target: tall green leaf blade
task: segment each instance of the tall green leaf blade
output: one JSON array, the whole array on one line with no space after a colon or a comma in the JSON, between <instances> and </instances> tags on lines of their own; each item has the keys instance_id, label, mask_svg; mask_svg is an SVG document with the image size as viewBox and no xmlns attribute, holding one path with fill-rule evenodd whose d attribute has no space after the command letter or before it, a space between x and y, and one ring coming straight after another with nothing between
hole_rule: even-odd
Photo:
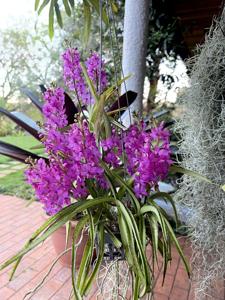
<instances>
[{"instance_id":1,"label":"tall green leaf blade","mask_svg":"<svg viewBox=\"0 0 225 300\"><path fill-rule=\"evenodd\" d=\"M88 2L92 5L99 15L100 15L100 11L99 0L88 0ZM105 9L102 6L102 18L103 22L107 25L109 24L109 20Z\"/></svg>"},{"instance_id":2,"label":"tall green leaf blade","mask_svg":"<svg viewBox=\"0 0 225 300\"><path fill-rule=\"evenodd\" d=\"M93 97L96 103L100 100L99 99L97 95L97 93L93 84L93 83L89 77L84 63L82 61L81 63L81 67L86 81Z\"/></svg>"},{"instance_id":3,"label":"tall green leaf blade","mask_svg":"<svg viewBox=\"0 0 225 300\"><path fill-rule=\"evenodd\" d=\"M174 244L183 262L186 270L189 276L190 276L190 268L188 263L183 252L175 235L171 226L167 220L165 218L165 222L169 233L172 241L173 241Z\"/></svg>"},{"instance_id":4,"label":"tall green leaf blade","mask_svg":"<svg viewBox=\"0 0 225 300\"><path fill-rule=\"evenodd\" d=\"M75 4L74 0L69 0L69 1L71 8L74 8Z\"/></svg>"},{"instance_id":5,"label":"tall green leaf blade","mask_svg":"<svg viewBox=\"0 0 225 300\"><path fill-rule=\"evenodd\" d=\"M67 15L70 16L71 16L71 11L70 6L68 2L68 0L63 0L64 7Z\"/></svg>"},{"instance_id":6,"label":"tall green leaf blade","mask_svg":"<svg viewBox=\"0 0 225 300\"><path fill-rule=\"evenodd\" d=\"M179 173L188 175L203 181L213 184L213 182L211 180L204 176L198 173L199 172L192 171L188 169L186 169L180 166L176 165L174 165L174 164L170 166L170 172L173 173Z\"/></svg>"},{"instance_id":7,"label":"tall green leaf blade","mask_svg":"<svg viewBox=\"0 0 225 300\"><path fill-rule=\"evenodd\" d=\"M35 0L35 11L37 11L40 1L41 0Z\"/></svg>"},{"instance_id":8,"label":"tall green leaf blade","mask_svg":"<svg viewBox=\"0 0 225 300\"><path fill-rule=\"evenodd\" d=\"M76 263L76 253L75 244L82 230L89 219L89 217L90 216L86 215L77 223L75 228L74 230L72 244L72 266L71 270L72 274L72 283L74 295L76 300L82 300L81 294L80 293L76 285L75 279Z\"/></svg>"},{"instance_id":9,"label":"tall green leaf blade","mask_svg":"<svg viewBox=\"0 0 225 300\"><path fill-rule=\"evenodd\" d=\"M99 227L98 231L99 233L99 245L98 249L99 251L98 255L93 271L90 276L86 279L84 286L81 292L82 292L83 295L90 289L91 285L96 277L100 268L104 255L105 238L104 237L104 228L103 224L100 224Z\"/></svg>"},{"instance_id":10,"label":"tall green leaf blade","mask_svg":"<svg viewBox=\"0 0 225 300\"><path fill-rule=\"evenodd\" d=\"M54 6L55 8L56 15L57 21L61 29L62 27L63 29L63 23L60 9L59 8L58 2L56 1Z\"/></svg>"},{"instance_id":11,"label":"tall green leaf blade","mask_svg":"<svg viewBox=\"0 0 225 300\"><path fill-rule=\"evenodd\" d=\"M158 192L150 196L150 199L154 200L155 199L161 199L161 198L167 202L169 202L172 206L174 212L176 224L178 224L178 216L175 204L172 198L168 193L162 192Z\"/></svg>"},{"instance_id":12,"label":"tall green leaf blade","mask_svg":"<svg viewBox=\"0 0 225 300\"><path fill-rule=\"evenodd\" d=\"M83 0L83 8L84 22L83 39L84 46L87 46L89 39L91 27L91 18L92 20L90 4L85 0Z\"/></svg>"},{"instance_id":13,"label":"tall green leaf blade","mask_svg":"<svg viewBox=\"0 0 225 300\"><path fill-rule=\"evenodd\" d=\"M49 12L49 23L48 27L49 31L49 35L50 39L52 39L54 35L54 4L55 0L51 0Z\"/></svg>"},{"instance_id":14,"label":"tall green leaf blade","mask_svg":"<svg viewBox=\"0 0 225 300\"><path fill-rule=\"evenodd\" d=\"M44 0L38 10L38 15L40 15L40 14L45 7L47 6L50 1L51 0Z\"/></svg>"}]
</instances>

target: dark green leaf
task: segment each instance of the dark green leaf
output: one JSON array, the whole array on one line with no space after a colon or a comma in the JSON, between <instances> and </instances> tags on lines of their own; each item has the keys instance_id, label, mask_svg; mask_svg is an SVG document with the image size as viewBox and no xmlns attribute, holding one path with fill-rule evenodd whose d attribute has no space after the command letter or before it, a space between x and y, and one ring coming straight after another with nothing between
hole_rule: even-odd
<instances>
[{"instance_id":1,"label":"dark green leaf","mask_svg":"<svg viewBox=\"0 0 225 300\"><path fill-rule=\"evenodd\" d=\"M74 3L75 5L74 0L69 0L69 1L71 8L74 8Z\"/></svg>"},{"instance_id":2,"label":"dark green leaf","mask_svg":"<svg viewBox=\"0 0 225 300\"><path fill-rule=\"evenodd\" d=\"M68 2L68 0L63 0L64 7L67 15L70 16L71 16L71 11L70 6Z\"/></svg>"},{"instance_id":3,"label":"dark green leaf","mask_svg":"<svg viewBox=\"0 0 225 300\"><path fill-rule=\"evenodd\" d=\"M40 101L38 97L31 91L27 88L25 87L23 87L20 89L23 94L27 96L38 109L42 112L42 109L43 105Z\"/></svg>"},{"instance_id":4,"label":"dark green leaf","mask_svg":"<svg viewBox=\"0 0 225 300\"><path fill-rule=\"evenodd\" d=\"M21 113L11 112L10 112L3 108L0 108L0 113L4 114L6 116L14 122L23 129L29 133L34 137L39 140L40 140L40 133L38 129L38 127L33 120Z\"/></svg>"},{"instance_id":5,"label":"dark green leaf","mask_svg":"<svg viewBox=\"0 0 225 300\"><path fill-rule=\"evenodd\" d=\"M44 0L41 5L38 11L39 16L40 14L45 7L47 6L50 1L51 0Z\"/></svg>"},{"instance_id":6,"label":"dark green leaf","mask_svg":"<svg viewBox=\"0 0 225 300\"><path fill-rule=\"evenodd\" d=\"M18 147L2 141L0 141L0 154L4 155L19 161L25 163L26 163L26 160L30 157L33 159L41 159L39 158L47 159L42 157L41 157L33 153Z\"/></svg>"},{"instance_id":7,"label":"dark green leaf","mask_svg":"<svg viewBox=\"0 0 225 300\"><path fill-rule=\"evenodd\" d=\"M51 0L49 12L49 25L48 27L49 31L49 35L50 39L52 39L54 35L54 4L55 0Z\"/></svg>"},{"instance_id":8,"label":"dark green leaf","mask_svg":"<svg viewBox=\"0 0 225 300\"><path fill-rule=\"evenodd\" d=\"M84 22L83 39L84 46L86 46L88 42L90 33L91 25L91 12L90 5L87 0L83 0L83 8Z\"/></svg>"},{"instance_id":9,"label":"dark green leaf","mask_svg":"<svg viewBox=\"0 0 225 300\"><path fill-rule=\"evenodd\" d=\"M55 7L55 9L57 21L61 29L62 27L63 29L63 23L61 14L58 3L56 0L54 7Z\"/></svg>"},{"instance_id":10,"label":"dark green leaf","mask_svg":"<svg viewBox=\"0 0 225 300\"><path fill-rule=\"evenodd\" d=\"M99 15L100 15L100 11L99 0L88 0L88 2L92 5ZM107 25L109 24L109 20L105 9L103 7L102 9L102 18L103 22Z\"/></svg>"}]
</instances>

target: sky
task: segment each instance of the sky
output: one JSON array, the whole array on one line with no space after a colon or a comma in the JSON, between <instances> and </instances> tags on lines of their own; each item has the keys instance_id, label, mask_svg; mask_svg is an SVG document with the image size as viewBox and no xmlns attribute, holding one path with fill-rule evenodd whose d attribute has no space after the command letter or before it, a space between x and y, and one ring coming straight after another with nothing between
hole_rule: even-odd
<instances>
[{"instance_id":1,"label":"sky","mask_svg":"<svg viewBox=\"0 0 225 300\"><path fill-rule=\"evenodd\" d=\"M37 19L37 14L34 10L34 0L0 0L0 29L5 29L14 25L25 24L27 20L32 21L30 22L34 24ZM44 10L39 18L42 22L47 20L47 9L46 11Z\"/></svg>"},{"instance_id":2,"label":"sky","mask_svg":"<svg viewBox=\"0 0 225 300\"><path fill-rule=\"evenodd\" d=\"M19 26L25 26L29 23L29 26L34 26L36 22L44 22L47 26L48 18L48 9L44 9L39 18L34 10L34 4L35 0L0 0L0 30L3 30L14 25ZM188 78L186 74L186 69L184 64L182 61L178 61L176 68L172 71L166 64L161 64L161 72L164 74L171 74L175 75L175 82L172 89L168 93L163 87L162 83L159 84L159 89L158 98L171 101L169 102L175 102L177 93L184 87L188 85Z\"/></svg>"}]
</instances>

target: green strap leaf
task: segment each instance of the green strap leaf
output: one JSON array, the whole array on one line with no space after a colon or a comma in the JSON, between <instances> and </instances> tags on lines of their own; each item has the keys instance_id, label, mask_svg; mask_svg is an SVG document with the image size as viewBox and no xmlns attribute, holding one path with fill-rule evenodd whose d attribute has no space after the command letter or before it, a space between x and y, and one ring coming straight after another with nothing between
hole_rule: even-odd
<instances>
[{"instance_id":1,"label":"green strap leaf","mask_svg":"<svg viewBox=\"0 0 225 300\"><path fill-rule=\"evenodd\" d=\"M96 277L100 268L104 255L105 237L104 232L104 228L103 224L99 224L98 233L99 233L98 236L99 245L98 250L98 257L94 267L93 271L89 277L86 280L82 290L82 295L85 295L89 289L90 289L91 285Z\"/></svg>"},{"instance_id":2,"label":"green strap leaf","mask_svg":"<svg viewBox=\"0 0 225 300\"><path fill-rule=\"evenodd\" d=\"M59 24L60 28L63 28L63 23L61 13L59 7L57 0L55 3L55 7L54 5L57 19L57 23Z\"/></svg>"},{"instance_id":3,"label":"green strap leaf","mask_svg":"<svg viewBox=\"0 0 225 300\"><path fill-rule=\"evenodd\" d=\"M139 214L140 208L140 204L138 200L132 190L129 186L123 179L122 177L117 174L117 173L112 170L110 170L106 164L105 164L102 160L101 165L105 171L109 176L111 178L112 178L116 179L119 184L123 187L125 188L125 189L131 197L131 201L132 200L138 214Z\"/></svg>"},{"instance_id":4,"label":"green strap leaf","mask_svg":"<svg viewBox=\"0 0 225 300\"><path fill-rule=\"evenodd\" d=\"M158 259L157 258L159 234L158 231L158 225L156 217L153 215L149 215L151 214L147 215L147 219L149 224L151 233L152 251L152 255L153 271L154 273L154 264L155 260L157 263Z\"/></svg>"},{"instance_id":5,"label":"green strap leaf","mask_svg":"<svg viewBox=\"0 0 225 300\"><path fill-rule=\"evenodd\" d=\"M40 15L40 14L45 7L47 6L50 1L51 0L44 0L38 10L38 15Z\"/></svg>"},{"instance_id":6,"label":"green strap leaf","mask_svg":"<svg viewBox=\"0 0 225 300\"><path fill-rule=\"evenodd\" d=\"M99 15L100 15L100 11L99 0L88 0L88 2L92 5ZM109 24L109 20L105 9L104 8L103 6L102 9L102 18L103 22L107 25Z\"/></svg>"},{"instance_id":7,"label":"green strap leaf","mask_svg":"<svg viewBox=\"0 0 225 300\"><path fill-rule=\"evenodd\" d=\"M74 230L72 244L72 270L71 268L72 276L72 283L74 295L76 300L82 300L81 294L80 293L76 285L75 278L76 274L76 253L75 244L82 230L89 219L89 217L90 216L86 215L76 224L76 226Z\"/></svg>"},{"instance_id":8,"label":"green strap leaf","mask_svg":"<svg viewBox=\"0 0 225 300\"><path fill-rule=\"evenodd\" d=\"M91 27L91 18L92 20L90 4L85 0L83 0L83 8L84 22L83 39L84 46L87 46L89 39Z\"/></svg>"},{"instance_id":9,"label":"green strap leaf","mask_svg":"<svg viewBox=\"0 0 225 300\"><path fill-rule=\"evenodd\" d=\"M93 83L89 77L87 72L85 64L83 62L79 63L81 64L81 67L86 81L93 97L96 103L100 100L99 99L97 95L97 93L93 84Z\"/></svg>"},{"instance_id":10,"label":"green strap leaf","mask_svg":"<svg viewBox=\"0 0 225 300\"><path fill-rule=\"evenodd\" d=\"M40 0L35 0L35 10L36 12L39 6Z\"/></svg>"},{"instance_id":11,"label":"green strap leaf","mask_svg":"<svg viewBox=\"0 0 225 300\"><path fill-rule=\"evenodd\" d=\"M179 173L188 175L196 178L203 181L213 184L213 182L206 177L198 173L199 172L192 171L188 169L186 169L180 166L174 164L170 166L170 172L173 173Z\"/></svg>"},{"instance_id":12,"label":"green strap leaf","mask_svg":"<svg viewBox=\"0 0 225 300\"><path fill-rule=\"evenodd\" d=\"M125 207L121 201L117 200L115 200L117 205L120 209L123 216L127 223L128 227L132 232L134 236L134 240L136 244L137 248L138 254L140 257L140 261L143 268L144 275L143 278L144 279L143 286L142 294L140 294L140 297L144 295L146 292L150 292L152 281L151 283L150 271L150 267L148 263L145 251L145 246L143 249L143 247L138 227L135 220L133 215L128 208Z\"/></svg>"},{"instance_id":13,"label":"green strap leaf","mask_svg":"<svg viewBox=\"0 0 225 300\"><path fill-rule=\"evenodd\" d=\"M178 216L175 204L173 200L173 199L170 194L163 192L158 192L154 194L149 197L149 199L154 200L154 199L158 199L162 198L165 202L169 202L172 206L174 212L176 225L178 225Z\"/></svg>"},{"instance_id":14,"label":"green strap leaf","mask_svg":"<svg viewBox=\"0 0 225 300\"><path fill-rule=\"evenodd\" d=\"M170 235L171 239L173 242L182 260L186 270L190 278L190 267L185 257L183 252L175 235L172 228L167 220L165 218L165 221L168 231Z\"/></svg>"},{"instance_id":15,"label":"green strap leaf","mask_svg":"<svg viewBox=\"0 0 225 300\"><path fill-rule=\"evenodd\" d=\"M105 228L109 235L112 241L116 248L118 248L118 249L122 247L122 243L121 242L115 235L108 227L109 226L105 226Z\"/></svg>"},{"instance_id":16,"label":"green strap leaf","mask_svg":"<svg viewBox=\"0 0 225 300\"><path fill-rule=\"evenodd\" d=\"M74 8L75 4L74 0L69 0L69 1L71 8Z\"/></svg>"},{"instance_id":17,"label":"green strap leaf","mask_svg":"<svg viewBox=\"0 0 225 300\"><path fill-rule=\"evenodd\" d=\"M67 15L70 16L71 16L71 11L70 6L68 2L68 0L63 0L64 7Z\"/></svg>"},{"instance_id":18,"label":"green strap leaf","mask_svg":"<svg viewBox=\"0 0 225 300\"><path fill-rule=\"evenodd\" d=\"M50 39L52 39L54 35L54 6L55 0L51 0L49 12L49 25L48 27L49 31L49 35Z\"/></svg>"}]
</instances>

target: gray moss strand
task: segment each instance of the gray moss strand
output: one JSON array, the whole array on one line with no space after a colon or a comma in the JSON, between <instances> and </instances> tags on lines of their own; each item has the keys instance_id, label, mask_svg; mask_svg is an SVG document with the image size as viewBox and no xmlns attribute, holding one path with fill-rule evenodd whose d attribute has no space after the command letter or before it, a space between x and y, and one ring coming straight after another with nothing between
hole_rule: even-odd
<instances>
[{"instance_id":1,"label":"gray moss strand","mask_svg":"<svg viewBox=\"0 0 225 300\"><path fill-rule=\"evenodd\" d=\"M180 100L184 110L184 114L182 118L176 125L176 129L181 133L182 139L180 146L181 151L184 157L183 166L189 169L194 170L206 176L218 184L225 184L225 38L224 34L225 30L225 11L223 11L221 18L214 24L209 33L203 46L199 47L199 54L189 62L191 69L190 82L190 86ZM188 225L190 228L193 245L193 277L196 287L196 299L205 299L205 295L210 293L210 286L213 286L213 281L224 277L225 273L225 193L220 189L214 186L197 180L188 176L185 176L176 195L176 199L189 208L191 212L188 217Z\"/></svg>"}]
</instances>

